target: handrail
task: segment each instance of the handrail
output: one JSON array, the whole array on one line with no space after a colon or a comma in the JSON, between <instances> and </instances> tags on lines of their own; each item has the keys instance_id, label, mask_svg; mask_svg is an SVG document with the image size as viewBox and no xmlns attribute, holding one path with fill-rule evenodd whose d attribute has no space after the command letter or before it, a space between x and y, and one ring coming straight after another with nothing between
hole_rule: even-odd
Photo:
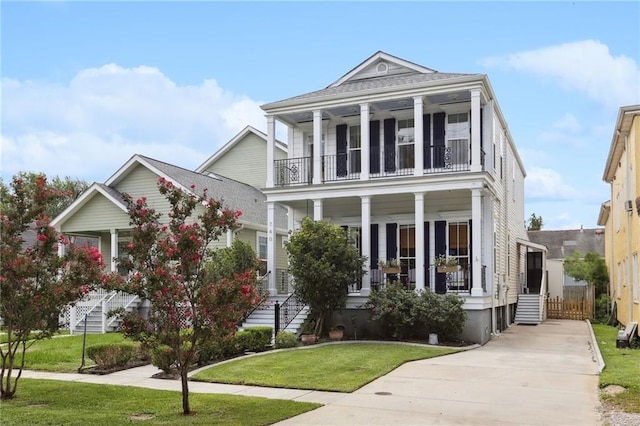
<instances>
[{"instance_id":1,"label":"handrail","mask_svg":"<svg viewBox=\"0 0 640 426\"><path fill-rule=\"evenodd\" d=\"M103 312L103 315L107 315L110 310L114 307L112 302L115 297L119 295L119 299L115 305L115 308L123 308L126 310L130 306L138 299L138 295L133 295L121 292L114 291L109 299L105 301L105 312ZM106 323L105 328L109 327L120 318L116 317L113 317Z\"/></svg>"},{"instance_id":2,"label":"handrail","mask_svg":"<svg viewBox=\"0 0 640 426\"><path fill-rule=\"evenodd\" d=\"M109 296L110 293L106 293L101 295L99 299L92 305L81 305L82 309L81 310L81 315L79 315L80 319L78 320L78 307L77 303L73 308L77 309L76 310L76 319L75 324L70 324L69 329L74 331L75 327L84 321L84 317L89 315L92 312L99 306L101 307L103 302L105 298ZM99 291L96 293L101 294L101 292ZM91 301L91 299L88 300Z\"/></svg>"},{"instance_id":3,"label":"handrail","mask_svg":"<svg viewBox=\"0 0 640 426\"><path fill-rule=\"evenodd\" d=\"M545 317L544 312L545 314L546 304L546 275L543 270L543 272L541 280L541 282L539 298L539 318L538 318L540 322L544 321Z\"/></svg>"},{"instance_id":4,"label":"handrail","mask_svg":"<svg viewBox=\"0 0 640 426\"><path fill-rule=\"evenodd\" d=\"M263 299L260 304L255 307L249 312L245 316L240 323L244 322L251 314L265 305L268 301L268 294L268 278L272 271L267 271L267 273L259 278L257 285L259 294ZM266 290L264 285L265 281L267 284Z\"/></svg>"},{"instance_id":5,"label":"handrail","mask_svg":"<svg viewBox=\"0 0 640 426\"><path fill-rule=\"evenodd\" d=\"M285 330L288 326L295 318L306 306L306 305L298 300L293 293L280 304L279 313L278 311L279 317L277 322L279 325L281 330Z\"/></svg>"}]
</instances>

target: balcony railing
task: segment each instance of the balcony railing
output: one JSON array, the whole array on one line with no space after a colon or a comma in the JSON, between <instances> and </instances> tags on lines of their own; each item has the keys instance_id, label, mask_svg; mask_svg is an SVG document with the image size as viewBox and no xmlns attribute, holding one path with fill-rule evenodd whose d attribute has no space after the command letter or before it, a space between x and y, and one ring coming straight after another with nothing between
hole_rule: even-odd
<instances>
[{"instance_id":1,"label":"balcony railing","mask_svg":"<svg viewBox=\"0 0 640 426\"><path fill-rule=\"evenodd\" d=\"M312 181L312 161L311 157L301 157L299 158L295 158L279 160L275 160L275 186L289 186L303 184L310 184Z\"/></svg>"},{"instance_id":2,"label":"balcony railing","mask_svg":"<svg viewBox=\"0 0 640 426\"><path fill-rule=\"evenodd\" d=\"M446 173L471 171L470 152L467 142L462 143L445 146L428 146L424 154L424 175ZM323 156L321 164L321 181L328 182L359 179L361 170L360 151L349 151L351 152ZM377 178L400 176L410 176L414 174L415 166L415 158L412 150L401 150L381 153L379 162L375 160L376 156L371 156L374 160L370 162L370 178ZM311 184L313 179L313 162L311 157L301 157L274 161L275 187ZM480 154L481 166L485 169L485 154L482 149Z\"/></svg>"}]
</instances>

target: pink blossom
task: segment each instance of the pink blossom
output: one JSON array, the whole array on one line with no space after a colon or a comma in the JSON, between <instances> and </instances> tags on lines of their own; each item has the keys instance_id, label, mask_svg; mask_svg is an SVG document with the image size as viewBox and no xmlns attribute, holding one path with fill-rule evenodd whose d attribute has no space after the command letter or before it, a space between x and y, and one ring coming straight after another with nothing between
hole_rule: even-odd
<instances>
[{"instance_id":1,"label":"pink blossom","mask_svg":"<svg viewBox=\"0 0 640 426\"><path fill-rule=\"evenodd\" d=\"M38 241L45 242L49 239L48 238L46 235L42 234L38 234L36 238L37 238Z\"/></svg>"}]
</instances>

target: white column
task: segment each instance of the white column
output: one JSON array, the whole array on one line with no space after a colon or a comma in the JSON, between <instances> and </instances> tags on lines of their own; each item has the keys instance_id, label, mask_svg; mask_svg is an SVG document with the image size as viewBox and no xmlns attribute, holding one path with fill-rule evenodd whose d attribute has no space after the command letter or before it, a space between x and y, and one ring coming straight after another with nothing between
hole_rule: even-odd
<instances>
[{"instance_id":1,"label":"white column","mask_svg":"<svg viewBox=\"0 0 640 426\"><path fill-rule=\"evenodd\" d=\"M420 290L424 289L425 281L425 256L424 235L425 231L424 224L424 193L415 193L414 196L415 207L414 211L415 217L415 254L416 258L415 262L416 272L415 270L416 290Z\"/></svg>"},{"instance_id":2,"label":"white column","mask_svg":"<svg viewBox=\"0 0 640 426\"><path fill-rule=\"evenodd\" d=\"M272 188L274 187L275 151L275 135L276 131L275 126L275 117L268 114L267 119L267 173L266 188Z\"/></svg>"},{"instance_id":3,"label":"white column","mask_svg":"<svg viewBox=\"0 0 640 426\"><path fill-rule=\"evenodd\" d=\"M314 146L313 155L313 173L312 184L321 184L322 180L322 159L321 155L322 151L322 110L315 110L313 113L313 142Z\"/></svg>"},{"instance_id":4,"label":"white column","mask_svg":"<svg viewBox=\"0 0 640 426\"><path fill-rule=\"evenodd\" d=\"M276 229L275 206L274 202L267 202L267 211L268 215L267 226L267 271L270 272L268 278L268 286L269 294L274 296L277 294L276 285L276 251L277 247L276 243L277 239Z\"/></svg>"},{"instance_id":5,"label":"white column","mask_svg":"<svg viewBox=\"0 0 640 426\"><path fill-rule=\"evenodd\" d=\"M481 253L482 247L481 242L482 236L482 194L480 189L472 189L472 241L472 249L473 257L470 261L472 266L472 281L473 285L471 291L471 296L483 296L482 281L481 283L482 275Z\"/></svg>"},{"instance_id":6,"label":"white column","mask_svg":"<svg viewBox=\"0 0 640 426\"><path fill-rule=\"evenodd\" d=\"M367 257L363 267L366 273L363 277L362 282L362 287L360 293L363 296L367 296L370 294L371 284L371 277L370 273L371 269L371 260L369 254L371 243L371 196L361 196L361 247L363 255Z\"/></svg>"},{"instance_id":7,"label":"white column","mask_svg":"<svg viewBox=\"0 0 640 426\"><path fill-rule=\"evenodd\" d=\"M481 171L480 138L480 90L472 90L471 93L471 162L471 171Z\"/></svg>"},{"instance_id":8,"label":"white column","mask_svg":"<svg viewBox=\"0 0 640 426\"><path fill-rule=\"evenodd\" d=\"M116 229L110 229L111 243L111 251L110 249L111 254L110 271L115 273L117 270L117 265L116 260L119 254L118 251L118 233Z\"/></svg>"},{"instance_id":9,"label":"white column","mask_svg":"<svg viewBox=\"0 0 640 426\"><path fill-rule=\"evenodd\" d=\"M361 138L361 167L360 180L368 180L370 172L370 149L369 104L360 104L360 109L361 117L360 115Z\"/></svg>"},{"instance_id":10,"label":"white column","mask_svg":"<svg viewBox=\"0 0 640 426\"><path fill-rule=\"evenodd\" d=\"M323 200L321 199L315 199L314 201L313 199L314 207L314 215L313 217L314 221L322 221L323 219Z\"/></svg>"},{"instance_id":11,"label":"white column","mask_svg":"<svg viewBox=\"0 0 640 426\"><path fill-rule=\"evenodd\" d=\"M230 247L233 245L234 235L234 231L233 229L229 229L227 230L226 241L226 247Z\"/></svg>"},{"instance_id":12,"label":"white column","mask_svg":"<svg viewBox=\"0 0 640 426\"><path fill-rule=\"evenodd\" d=\"M422 176L424 173L424 161L423 152L424 148L423 133L424 132L423 125L423 100L421 96L414 97L414 176Z\"/></svg>"}]
</instances>

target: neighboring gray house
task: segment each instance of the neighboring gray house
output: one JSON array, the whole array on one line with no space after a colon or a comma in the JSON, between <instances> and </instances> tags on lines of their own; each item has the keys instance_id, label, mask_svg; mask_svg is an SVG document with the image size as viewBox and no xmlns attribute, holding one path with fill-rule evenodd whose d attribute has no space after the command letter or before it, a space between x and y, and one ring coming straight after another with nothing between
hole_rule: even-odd
<instances>
[{"instance_id":1,"label":"neighboring gray house","mask_svg":"<svg viewBox=\"0 0 640 426\"><path fill-rule=\"evenodd\" d=\"M529 240L548 247L548 257L547 262L549 289L549 294L551 298L559 297L563 299L564 287L577 286L582 286L587 285L583 282L577 282L571 277L564 272L564 259L572 255L575 251L579 251L583 255L588 252L593 252L597 253L604 258L604 252L605 232L604 228L595 228L585 229L581 227L580 229L564 230L550 230L528 231Z\"/></svg>"}]
</instances>

